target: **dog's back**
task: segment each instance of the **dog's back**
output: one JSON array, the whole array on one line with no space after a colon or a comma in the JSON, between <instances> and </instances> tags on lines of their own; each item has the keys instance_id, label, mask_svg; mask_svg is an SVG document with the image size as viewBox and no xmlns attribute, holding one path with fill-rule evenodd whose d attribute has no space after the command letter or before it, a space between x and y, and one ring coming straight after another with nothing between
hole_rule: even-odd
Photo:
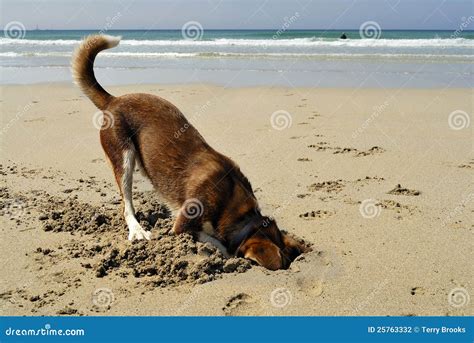
<instances>
[{"instance_id":1,"label":"dog's back","mask_svg":"<svg viewBox=\"0 0 474 343\"><path fill-rule=\"evenodd\" d=\"M198 163L201 155L215 155L215 151L207 144L199 133L187 120L176 107L167 101L157 96L146 94L130 94L115 98L109 104L106 110L115 118L114 127L101 131L101 141L103 145L118 136L128 137L135 149L137 157L143 170L152 183L166 200L176 205L186 199L186 192L184 179L187 175L186 171L190 168L193 163Z\"/></svg>"}]
</instances>

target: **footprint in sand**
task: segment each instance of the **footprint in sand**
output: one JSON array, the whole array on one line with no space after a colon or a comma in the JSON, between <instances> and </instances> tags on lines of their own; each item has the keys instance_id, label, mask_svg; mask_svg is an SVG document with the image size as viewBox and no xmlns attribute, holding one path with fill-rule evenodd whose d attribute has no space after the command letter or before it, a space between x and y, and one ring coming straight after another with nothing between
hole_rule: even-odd
<instances>
[{"instance_id":1,"label":"footprint in sand","mask_svg":"<svg viewBox=\"0 0 474 343\"><path fill-rule=\"evenodd\" d=\"M411 190L401 186L399 183L394 189L390 190L387 194L398 195L413 196L417 196L421 194L421 192L417 190Z\"/></svg>"},{"instance_id":2,"label":"footprint in sand","mask_svg":"<svg viewBox=\"0 0 474 343\"><path fill-rule=\"evenodd\" d=\"M345 154L355 152L357 152L357 149L353 148L342 148L336 147L334 152L332 153L335 154Z\"/></svg>"},{"instance_id":3,"label":"footprint in sand","mask_svg":"<svg viewBox=\"0 0 474 343\"><path fill-rule=\"evenodd\" d=\"M327 181L315 183L309 186L308 185L308 190L313 192L318 191L323 191L329 193L339 193L344 187L343 181L340 179L341 180L333 181Z\"/></svg>"},{"instance_id":4,"label":"footprint in sand","mask_svg":"<svg viewBox=\"0 0 474 343\"><path fill-rule=\"evenodd\" d=\"M474 160L472 160L466 163L463 163L459 165L458 164L458 168L469 169L473 169L474 167Z\"/></svg>"},{"instance_id":5,"label":"footprint in sand","mask_svg":"<svg viewBox=\"0 0 474 343\"><path fill-rule=\"evenodd\" d=\"M376 206L379 206L384 209L390 210L394 210L398 214L401 216L405 214L413 215L417 210L416 206L412 206L404 205L396 201L390 200L383 200L376 204ZM403 219L403 217L399 217L398 219Z\"/></svg>"},{"instance_id":6,"label":"footprint in sand","mask_svg":"<svg viewBox=\"0 0 474 343\"><path fill-rule=\"evenodd\" d=\"M362 178L357 179L355 182L367 183L371 181L377 182L381 182L385 180L383 177L373 176L375 177L367 176L366 177L362 179Z\"/></svg>"},{"instance_id":7,"label":"footprint in sand","mask_svg":"<svg viewBox=\"0 0 474 343\"><path fill-rule=\"evenodd\" d=\"M318 151L325 151L329 149L334 149L328 145L330 143L326 142L319 142L315 144L312 144L308 145L308 148L313 148L317 150Z\"/></svg>"},{"instance_id":8,"label":"footprint in sand","mask_svg":"<svg viewBox=\"0 0 474 343\"><path fill-rule=\"evenodd\" d=\"M340 276L343 272L342 265L337 256L336 255L321 251L314 251L311 253L306 255L302 260L311 266L311 268L301 268L295 276L297 290L311 296L316 297L321 296L324 290L324 285L326 281Z\"/></svg>"},{"instance_id":9,"label":"footprint in sand","mask_svg":"<svg viewBox=\"0 0 474 343\"><path fill-rule=\"evenodd\" d=\"M230 297L226 304L222 309L226 316L243 315L248 314L249 310L251 306L255 301L253 300L251 296L245 293L240 293L236 295L231 297Z\"/></svg>"},{"instance_id":10,"label":"footprint in sand","mask_svg":"<svg viewBox=\"0 0 474 343\"><path fill-rule=\"evenodd\" d=\"M367 176L364 178L360 178L356 180L351 182L353 184L354 190L355 188L358 192L362 187L364 187L374 182L379 183L380 183L386 180L382 177L373 176L375 177L373 177Z\"/></svg>"},{"instance_id":11,"label":"footprint in sand","mask_svg":"<svg viewBox=\"0 0 474 343\"><path fill-rule=\"evenodd\" d=\"M372 182L377 182L379 183L385 180L383 177L379 177L375 176L373 177L367 176L363 179L360 178L354 181L345 180L339 179L335 181L325 181L312 184L308 186L308 190L312 192L316 192L320 191L328 193L338 193L342 191L346 185L352 185L355 187L362 187ZM325 200L322 197L321 200ZM359 190L359 188L356 189Z\"/></svg>"},{"instance_id":12,"label":"footprint in sand","mask_svg":"<svg viewBox=\"0 0 474 343\"><path fill-rule=\"evenodd\" d=\"M306 220L312 220L316 218L324 219L329 217L333 215L334 213L329 211L323 210L318 210L314 211L315 210L308 212L303 213L298 216Z\"/></svg>"},{"instance_id":13,"label":"footprint in sand","mask_svg":"<svg viewBox=\"0 0 474 343\"><path fill-rule=\"evenodd\" d=\"M424 288L420 287L414 287L412 288L411 289L410 294L413 295L424 295L425 293L425 292Z\"/></svg>"},{"instance_id":14,"label":"footprint in sand","mask_svg":"<svg viewBox=\"0 0 474 343\"><path fill-rule=\"evenodd\" d=\"M70 307L68 306L67 306L62 309L59 310L55 313L58 315L76 315L78 314L78 310Z\"/></svg>"},{"instance_id":15,"label":"footprint in sand","mask_svg":"<svg viewBox=\"0 0 474 343\"><path fill-rule=\"evenodd\" d=\"M321 141L314 144L308 145L308 148L312 148L318 151L325 151L329 150L333 152L333 154L347 154L351 153L356 157L361 157L378 154L385 152L385 149L381 148L382 147L375 146L366 151L360 151L356 148L348 147L330 146L328 142ZM319 137L323 135L315 135Z\"/></svg>"},{"instance_id":16,"label":"footprint in sand","mask_svg":"<svg viewBox=\"0 0 474 343\"><path fill-rule=\"evenodd\" d=\"M358 151L358 150L354 148L346 147L342 148L337 146L336 147L332 146L330 146L328 142L322 141L315 144L311 144L307 147L312 148L317 150L318 151L324 151L329 150L333 151L333 154L343 154L354 153L356 157L357 156L362 153Z\"/></svg>"},{"instance_id":17,"label":"footprint in sand","mask_svg":"<svg viewBox=\"0 0 474 343\"><path fill-rule=\"evenodd\" d=\"M320 296L323 292L323 280L322 280L315 278L311 278L299 277L296 279L296 283L298 287L298 290L314 297L316 297Z\"/></svg>"},{"instance_id":18,"label":"footprint in sand","mask_svg":"<svg viewBox=\"0 0 474 343\"><path fill-rule=\"evenodd\" d=\"M378 154L386 152L384 151L386 150L382 148L377 146L373 146L373 147L366 151L357 152L356 157L361 157Z\"/></svg>"}]
</instances>

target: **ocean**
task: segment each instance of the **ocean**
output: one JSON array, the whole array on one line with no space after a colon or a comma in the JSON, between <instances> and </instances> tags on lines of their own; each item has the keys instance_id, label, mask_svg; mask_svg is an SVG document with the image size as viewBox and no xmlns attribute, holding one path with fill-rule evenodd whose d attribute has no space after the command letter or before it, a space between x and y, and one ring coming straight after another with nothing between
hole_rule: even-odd
<instances>
[{"instance_id":1,"label":"ocean","mask_svg":"<svg viewBox=\"0 0 474 343\"><path fill-rule=\"evenodd\" d=\"M96 74L101 83L106 85L121 84L152 84L213 83L228 87L247 86L326 87L399 88L473 88L474 31L380 31L376 29L370 32L344 31L348 39L339 39L343 31L295 30L205 30L194 27L194 31L168 30L108 30L105 34L123 36L119 47L101 53L96 61ZM0 84L20 84L71 81L69 66L73 51L83 37L99 31L77 30L51 31L47 30L21 31L15 37L7 33L0 40Z\"/></svg>"}]
</instances>

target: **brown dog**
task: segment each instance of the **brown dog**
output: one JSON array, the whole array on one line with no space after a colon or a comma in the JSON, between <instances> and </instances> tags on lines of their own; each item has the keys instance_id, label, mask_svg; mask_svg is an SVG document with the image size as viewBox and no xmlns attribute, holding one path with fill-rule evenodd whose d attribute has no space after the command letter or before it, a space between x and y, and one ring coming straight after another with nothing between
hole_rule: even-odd
<instances>
[{"instance_id":1,"label":"brown dog","mask_svg":"<svg viewBox=\"0 0 474 343\"><path fill-rule=\"evenodd\" d=\"M176 107L162 98L147 94L132 94L115 97L111 95L99 85L94 75L93 66L96 55L102 50L114 47L120 43L120 37L98 35L87 37L76 51L72 66L75 81L89 98L104 113L104 124L100 132L101 144L112 166L124 205L124 215L129 231L129 240L140 239L150 239L151 234L143 229L136 219L132 199L132 180L135 161L139 164L142 170L162 197L173 207L180 209L173 227L176 234L184 232L205 233L220 241L230 254L248 258L269 269L275 270L287 267L303 250L303 246L279 230L274 221L261 215L257 202L249 182L232 160L214 150Z\"/></svg>"}]
</instances>

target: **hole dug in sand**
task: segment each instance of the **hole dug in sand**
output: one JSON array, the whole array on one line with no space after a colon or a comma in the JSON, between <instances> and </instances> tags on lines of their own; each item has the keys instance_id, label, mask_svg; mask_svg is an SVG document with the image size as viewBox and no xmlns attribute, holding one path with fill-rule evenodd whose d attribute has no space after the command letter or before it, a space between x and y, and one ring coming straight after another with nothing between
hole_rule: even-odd
<instances>
[{"instance_id":1,"label":"hole dug in sand","mask_svg":"<svg viewBox=\"0 0 474 343\"><path fill-rule=\"evenodd\" d=\"M63 259L81 259L81 266L94 272L97 278L112 276L141 278L144 283L154 287L162 287L187 283L203 283L214 280L227 273L241 273L251 268L252 264L246 259L233 257L228 259L213 245L196 241L190 234L175 235L172 231L173 219L168 209L155 199L156 195L150 192L138 194L137 201L137 219L145 229L152 230L152 241L128 242L126 238L126 226L120 213L120 206L107 204L101 207L79 202L74 199L61 199L47 195L36 197L34 206L42 211L39 218L43 223L43 230L53 232L70 232L75 239L53 249L48 255L51 263ZM307 250L309 246L301 240L297 239Z\"/></svg>"}]
</instances>

